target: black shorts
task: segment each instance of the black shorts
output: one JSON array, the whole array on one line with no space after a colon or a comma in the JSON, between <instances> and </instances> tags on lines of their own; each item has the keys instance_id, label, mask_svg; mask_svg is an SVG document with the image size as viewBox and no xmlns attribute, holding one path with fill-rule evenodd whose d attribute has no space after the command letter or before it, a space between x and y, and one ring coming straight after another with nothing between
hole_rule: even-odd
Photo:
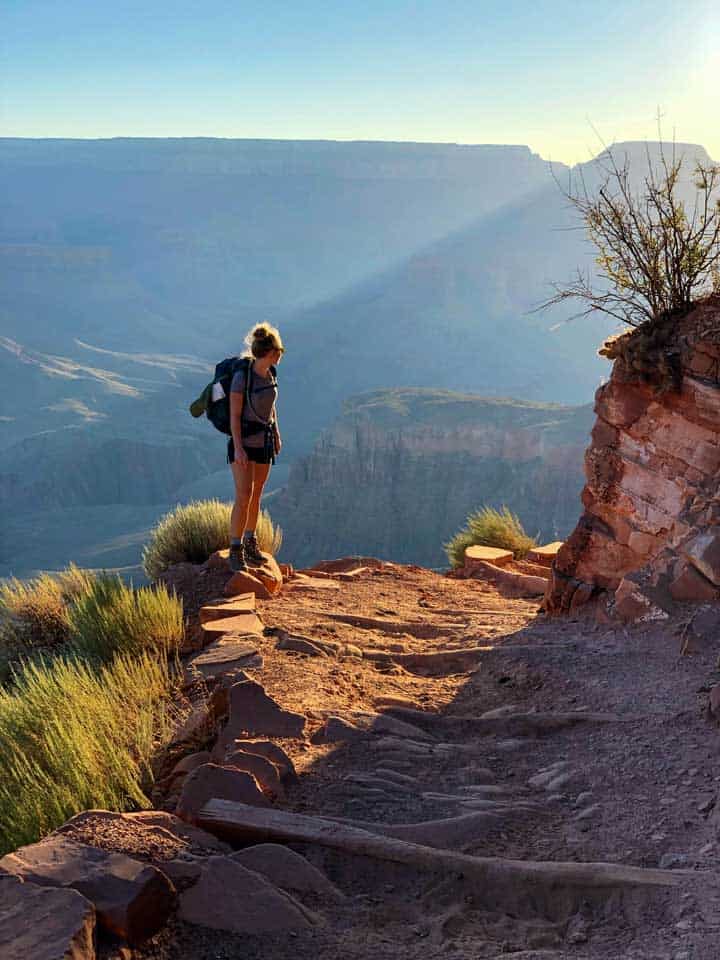
<instances>
[{"instance_id":1,"label":"black shorts","mask_svg":"<svg viewBox=\"0 0 720 960\"><path fill-rule=\"evenodd\" d=\"M243 444L243 449L246 453L249 461L262 464L269 464L273 462L271 454L262 447L249 447ZM228 453L227 455L228 463L233 464L235 457L234 443L232 437L228 441Z\"/></svg>"}]
</instances>

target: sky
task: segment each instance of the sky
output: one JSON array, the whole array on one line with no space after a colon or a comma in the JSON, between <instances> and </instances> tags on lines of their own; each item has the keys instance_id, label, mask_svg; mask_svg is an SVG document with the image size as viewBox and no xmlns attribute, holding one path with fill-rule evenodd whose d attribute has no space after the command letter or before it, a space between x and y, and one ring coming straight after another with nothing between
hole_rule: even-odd
<instances>
[{"instance_id":1,"label":"sky","mask_svg":"<svg viewBox=\"0 0 720 960\"><path fill-rule=\"evenodd\" d=\"M713 158L720 160L720 8L718 0L335 0L112 0L0 0L0 135L19 137L207 136L249 138L375 140L526 144L545 158L574 164L598 153L599 142L656 139L660 112L664 138L703 144Z\"/></svg>"}]
</instances>

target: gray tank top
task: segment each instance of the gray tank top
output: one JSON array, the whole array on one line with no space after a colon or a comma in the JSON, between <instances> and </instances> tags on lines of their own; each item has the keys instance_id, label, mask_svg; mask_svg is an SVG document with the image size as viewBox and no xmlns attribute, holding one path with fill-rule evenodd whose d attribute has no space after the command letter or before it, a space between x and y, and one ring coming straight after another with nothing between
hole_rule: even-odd
<instances>
[{"instance_id":1,"label":"gray tank top","mask_svg":"<svg viewBox=\"0 0 720 960\"><path fill-rule=\"evenodd\" d=\"M253 370L250 381L250 398L252 406L244 403L243 408L242 419L251 423L266 423L274 419L277 394L277 385L272 375L265 378ZM234 374L231 384L231 392L244 394L246 385L245 369L240 369ZM243 437L243 446L262 448L264 444L264 434L262 430Z\"/></svg>"}]
</instances>

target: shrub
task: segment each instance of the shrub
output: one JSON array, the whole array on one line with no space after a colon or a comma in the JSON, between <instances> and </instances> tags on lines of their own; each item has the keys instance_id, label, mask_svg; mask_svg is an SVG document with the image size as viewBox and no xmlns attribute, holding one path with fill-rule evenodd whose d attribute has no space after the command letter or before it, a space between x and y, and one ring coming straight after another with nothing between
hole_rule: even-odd
<instances>
[{"instance_id":1,"label":"shrub","mask_svg":"<svg viewBox=\"0 0 720 960\"><path fill-rule=\"evenodd\" d=\"M537 543L536 539L527 535L518 516L511 512L506 505L499 511L487 506L469 515L465 528L457 533L444 547L451 565L455 568L463 566L466 548L474 544L511 550L516 558L523 558Z\"/></svg>"},{"instance_id":2,"label":"shrub","mask_svg":"<svg viewBox=\"0 0 720 960\"><path fill-rule=\"evenodd\" d=\"M137 654L147 651L172 652L179 646L184 632L182 600L170 594L165 586L145 587L136 590L126 584L116 575L103 574L97 577L88 590L74 601L68 612L73 647L79 654L100 661L108 661L117 654Z\"/></svg>"},{"instance_id":3,"label":"shrub","mask_svg":"<svg viewBox=\"0 0 720 960\"><path fill-rule=\"evenodd\" d=\"M658 163L646 152L646 168L637 188L626 157L623 163L609 147L593 162L599 185L588 188L582 170L562 193L579 215L597 252L596 262L600 285L593 285L592 279L580 270L568 285L554 285L555 294L543 307L571 300L580 301L580 316L600 312L634 328L644 326L650 331L666 318L677 318L687 314L696 301L713 290L720 293L720 165L695 161L691 166L695 192L693 205L687 208L683 195L682 173L689 166L683 157L661 142Z\"/></svg>"},{"instance_id":4,"label":"shrub","mask_svg":"<svg viewBox=\"0 0 720 960\"><path fill-rule=\"evenodd\" d=\"M66 570L56 574L44 574L27 582L13 578L0 586L0 614L6 635L12 633L18 643L28 647L38 646L49 647L66 642L69 637L68 605L71 601L88 591L94 579L94 574L71 564Z\"/></svg>"},{"instance_id":5,"label":"shrub","mask_svg":"<svg viewBox=\"0 0 720 960\"><path fill-rule=\"evenodd\" d=\"M70 623L68 613L70 603L88 590L94 579L93 572L82 570L72 564L66 570L56 574L45 574L28 581L22 581L14 578L0 585L0 682L5 681L11 673L12 665L20 660L56 651L70 641Z\"/></svg>"},{"instance_id":6,"label":"shrub","mask_svg":"<svg viewBox=\"0 0 720 960\"><path fill-rule=\"evenodd\" d=\"M169 740L177 712L171 705L172 692L166 658L146 653L138 658L120 657L96 674L88 664L58 658L51 664L29 664L18 674L12 692L0 690L0 755L4 759L0 776L0 855L41 837L83 809L99 807L120 810L150 805L146 794L152 781L151 760L156 751Z\"/></svg>"},{"instance_id":7,"label":"shrub","mask_svg":"<svg viewBox=\"0 0 720 960\"><path fill-rule=\"evenodd\" d=\"M215 552L229 547L229 529L232 504L214 500L206 500L178 506L160 519L143 551L143 567L148 577L154 580L171 565L183 562L202 563ZM267 512L261 509L256 532L260 549L274 555L279 551L282 540L282 533L279 527L275 526Z\"/></svg>"}]
</instances>

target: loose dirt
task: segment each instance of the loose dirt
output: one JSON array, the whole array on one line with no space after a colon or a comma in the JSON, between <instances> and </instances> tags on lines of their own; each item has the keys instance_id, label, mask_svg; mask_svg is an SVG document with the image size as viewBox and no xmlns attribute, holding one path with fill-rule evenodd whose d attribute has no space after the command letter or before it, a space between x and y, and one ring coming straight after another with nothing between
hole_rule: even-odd
<instances>
[{"instance_id":1,"label":"loose dirt","mask_svg":"<svg viewBox=\"0 0 720 960\"><path fill-rule=\"evenodd\" d=\"M347 896L341 903L308 903L324 920L311 930L261 937L238 936L176 922L134 956L141 960L340 960L513 957L517 960L718 960L720 945L720 731L706 719L707 694L718 674L719 631L695 638L687 618L628 629L584 620L550 620L539 612L537 602L505 598L489 583L449 578L418 567L387 564L344 581L290 582L276 600L258 602L258 613L273 632L259 639L265 667L252 675L281 706L307 716L307 740L278 741L294 760L300 780L275 807L286 811L377 825L413 824L481 813L443 842L457 852L505 860L611 864L669 870L677 885L656 890L620 885L600 896L594 888L570 902L559 886L538 883L534 893L480 889L461 873L439 873L309 843L292 843ZM380 713L417 726L418 736L368 733L348 742L314 744L309 741L331 715L364 728ZM479 647L477 665L456 673L397 665L392 655L458 650ZM310 656L276 647L278 631L339 645L340 656ZM387 653L388 657L369 661L361 652Z\"/></svg>"}]
</instances>

